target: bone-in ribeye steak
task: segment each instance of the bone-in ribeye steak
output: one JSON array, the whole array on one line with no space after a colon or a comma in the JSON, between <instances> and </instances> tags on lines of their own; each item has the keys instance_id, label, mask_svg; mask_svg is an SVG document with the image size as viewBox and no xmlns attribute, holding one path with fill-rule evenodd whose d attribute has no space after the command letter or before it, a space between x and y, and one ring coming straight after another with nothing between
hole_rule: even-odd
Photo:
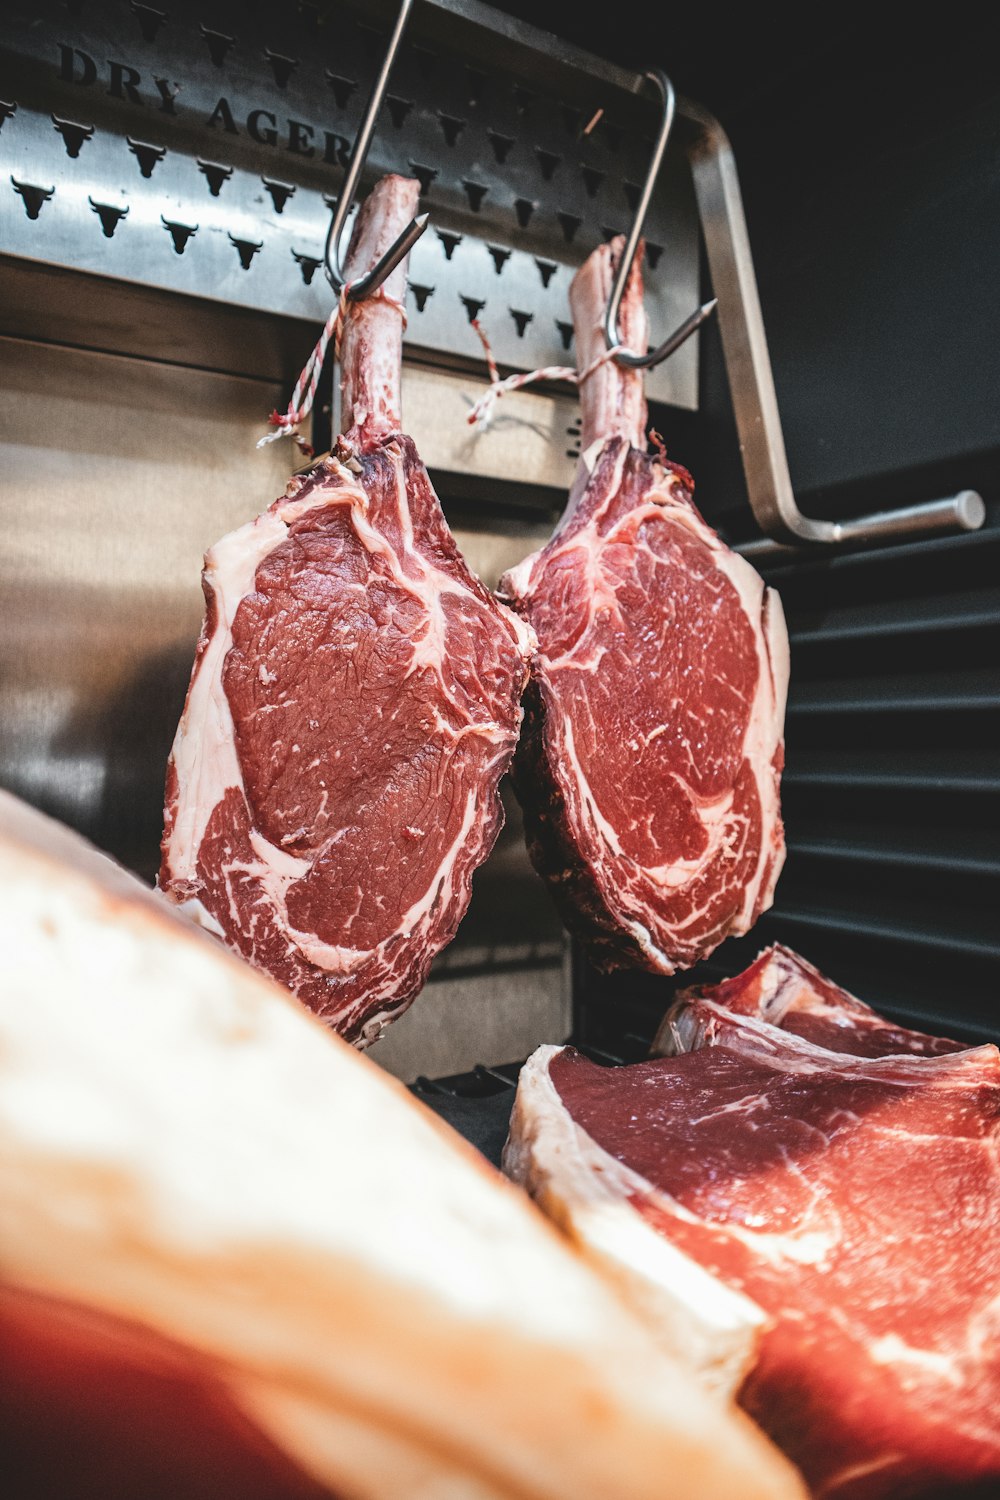
<instances>
[{"instance_id":1,"label":"bone-in ribeye steak","mask_svg":"<svg viewBox=\"0 0 1000 1500\"><path fill-rule=\"evenodd\" d=\"M900 1053L933 1056L964 1050L963 1043L897 1026L830 980L791 949L777 943L768 948L741 974L712 986L695 987L681 992L667 1013L651 1049L654 1055L667 1056L696 1049L699 1026L713 1026L715 1011L698 1003L704 1000L738 1014L749 1015L835 1052L871 1057Z\"/></svg>"},{"instance_id":2,"label":"bone-in ribeye steak","mask_svg":"<svg viewBox=\"0 0 1000 1500\"><path fill-rule=\"evenodd\" d=\"M504 1167L562 1221L567 1200L579 1222L583 1194L603 1203L604 1245L617 1245L631 1277L616 1277L649 1318L658 1305L642 1281L656 1268L639 1232L655 1231L673 1251L761 1310L765 1317L738 1400L801 1468L814 1494L826 1500L906 1500L1000 1493L1000 1168L1000 1051L989 1045L935 1057L900 1053L869 1058L835 1052L703 998L691 1004L713 1020L686 1033L697 1051L625 1067L598 1068L572 1049L542 1048L522 1071ZM609 1196L618 1199L614 1240L607 1231ZM712 1305L700 1292L692 1317Z\"/></svg>"},{"instance_id":3,"label":"bone-in ribeye steak","mask_svg":"<svg viewBox=\"0 0 1000 1500\"><path fill-rule=\"evenodd\" d=\"M469 903L471 875L491 849L504 819L497 788L516 744L529 645L526 627L471 574L458 552L413 441L399 431L403 270L400 266L373 297L347 306L341 348L346 435L307 477L295 479L267 511L208 551L203 579L207 613L168 771L160 887L249 960L279 979L347 1039L366 1046L420 991L433 956L451 939ZM406 225L417 205L418 183L389 176L376 185L360 213L348 261L348 278L366 270Z\"/></svg>"},{"instance_id":4,"label":"bone-in ribeye steak","mask_svg":"<svg viewBox=\"0 0 1000 1500\"><path fill-rule=\"evenodd\" d=\"M514 776L534 864L547 881L564 920L602 970L628 966L666 973L693 965L728 936L745 933L769 903L785 855L779 801L789 650L781 605L750 565L726 547L692 504L693 482L686 469L643 452L646 413L641 374L608 362L581 385L583 456L566 512L548 545L503 577L501 590L538 636ZM581 369L603 350L603 318L620 240L596 250L575 277L570 293ZM638 262L622 299L621 330L630 348L645 349L647 332Z\"/></svg>"}]
</instances>

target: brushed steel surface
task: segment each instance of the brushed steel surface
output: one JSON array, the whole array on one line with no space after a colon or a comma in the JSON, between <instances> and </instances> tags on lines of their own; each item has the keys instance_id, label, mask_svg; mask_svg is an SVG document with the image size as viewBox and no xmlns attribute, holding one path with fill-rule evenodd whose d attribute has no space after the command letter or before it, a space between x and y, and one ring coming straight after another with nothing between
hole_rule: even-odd
<instances>
[{"instance_id":1,"label":"brushed steel surface","mask_svg":"<svg viewBox=\"0 0 1000 1500\"><path fill-rule=\"evenodd\" d=\"M279 383L286 398L317 340L316 323L187 296L171 291L115 281L85 272L0 255L0 335L125 355L224 374L243 375L262 382Z\"/></svg>"},{"instance_id":2,"label":"brushed steel surface","mask_svg":"<svg viewBox=\"0 0 1000 1500\"><path fill-rule=\"evenodd\" d=\"M433 1078L465 1072L484 1062L494 1065L520 1061L544 1041L563 1042L570 1033L571 1019L568 983L563 963L556 962L545 967L494 968L475 975L452 979L446 971L433 978L417 1001L370 1050L370 1056L387 1070L410 1084L422 1075Z\"/></svg>"},{"instance_id":3,"label":"brushed steel surface","mask_svg":"<svg viewBox=\"0 0 1000 1500\"><path fill-rule=\"evenodd\" d=\"M285 486L287 458L253 448L270 389L262 383L2 338L0 402L4 438L0 580L4 626L0 658L0 773L7 788L75 827L149 880L156 871L166 759L182 706L202 612L200 577L203 552L219 536L256 515Z\"/></svg>"},{"instance_id":4,"label":"brushed steel surface","mask_svg":"<svg viewBox=\"0 0 1000 1500\"><path fill-rule=\"evenodd\" d=\"M343 4L320 19L309 7L261 12L226 2L213 6L211 23L193 0L178 0L161 26L152 9L99 0L72 10L54 0L9 0L2 23L5 58L0 97L10 108L0 130L0 253L323 324L333 301L320 267L325 238L366 93L385 52L375 13L362 18ZM433 225L411 252L408 343L446 362L481 368L482 351L469 319L478 313L501 366L521 370L566 362L572 344L567 289L575 269L602 238L628 228L632 197L643 181L657 111L599 75L586 80L596 103L607 106L602 124L585 137L586 110L518 72L549 39L525 27L526 41L492 64L476 64L422 39L422 27L447 17L418 6L395 66L364 174L363 189L386 170L421 176ZM648 221L648 304L653 327L674 327L698 301L698 228L688 165L680 149L669 153ZM697 405L697 352L693 341L649 376L649 397L692 409Z\"/></svg>"},{"instance_id":5,"label":"brushed steel surface","mask_svg":"<svg viewBox=\"0 0 1000 1500\"><path fill-rule=\"evenodd\" d=\"M546 396L530 391L507 392L499 399L487 426L470 425L466 417L487 386L484 379L404 364L402 389L404 425L417 439L421 455L428 468L436 472L487 476L496 483L498 500L506 483L540 486L553 491L559 510L573 480L580 447L580 411L578 397ZM522 532L522 556L527 550L531 531Z\"/></svg>"}]
</instances>

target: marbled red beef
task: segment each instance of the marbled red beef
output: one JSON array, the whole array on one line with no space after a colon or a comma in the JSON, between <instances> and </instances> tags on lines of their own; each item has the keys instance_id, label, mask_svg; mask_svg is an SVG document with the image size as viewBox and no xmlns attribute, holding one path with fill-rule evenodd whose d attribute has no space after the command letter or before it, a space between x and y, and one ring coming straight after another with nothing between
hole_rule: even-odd
<instances>
[{"instance_id":1,"label":"marbled red beef","mask_svg":"<svg viewBox=\"0 0 1000 1500\"><path fill-rule=\"evenodd\" d=\"M769 903L785 855L779 796L789 652L780 599L705 523L692 500L693 480L681 466L645 453L642 375L605 361L582 383L583 456L566 512L548 544L505 576L500 589L537 635L514 783L525 813L530 852L566 922L601 969L629 966L665 973L688 967L711 952L727 935L745 933ZM602 352L604 314L620 240L596 250L575 277L571 291L578 358L585 367ZM645 348L647 332L638 264L630 277L621 313L623 334L631 348Z\"/></svg>"},{"instance_id":2,"label":"marbled red beef","mask_svg":"<svg viewBox=\"0 0 1000 1500\"><path fill-rule=\"evenodd\" d=\"M831 981L791 949L777 943L764 950L746 971L716 984L696 987L681 992L665 1016L652 1050L657 1055L671 1055L697 1047L700 1029L716 1026L716 1007L741 1015L749 1015L835 1052L875 1058L897 1053L931 1057L965 1049L963 1043L898 1026Z\"/></svg>"},{"instance_id":3,"label":"marbled red beef","mask_svg":"<svg viewBox=\"0 0 1000 1500\"><path fill-rule=\"evenodd\" d=\"M0 1282L0 1451L3 1455L3 1500L256 1500L336 1500L331 1491L310 1476L257 1425L231 1390L232 1371L138 1323L126 1322L95 1307L70 1303Z\"/></svg>"},{"instance_id":4,"label":"marbled red beef","mask_svg":"<svg viewBox=\"0 0 1000 1500\"><path fill-rule=\"evenodd\" d=\"M313 472L295 480L264 514L208 551L203 579L207 614L168 772L160 887L251 962L279 979L348 1040L366 1046L419 993L433 957L453 936L469 902L472 874L491 849L503 821L497 787L517 743L530 633L471 573L460 555L412 440L399 430L403 271L402 267L367 301L347 304L341 351L346 433ZM418 183L390 176L376 185L360 213L348 261L348 277L367 269L405 226L416 206Z\"/></svg>"},{"instance_id":5,"label":"marbled red beef","mask_svg":"<svg viewBox=\"0 0 1000 1500\"><path fill-rule=\"evenodd\" d=\"M1000 1260L1000 1052L991 1044L944 1056L893 1055L871 1059L835 1054L762 1022L719 1010L720 1023L703 1050L625 1067L601 1069L567 1047L547 1059L553 1085L575 1131L600 1148L603 1184L624 1168L622 1192L643 1220L726 1286L752 1299L768 1316L755 1363L741 1386L739 1401L801 1468L814 1494L824 1500L935 1500L1000 1493ZM508 1146L512 1159L538 1136L546 1122L527 1121L525 1141Z\"/></svg>"}]
</instances>

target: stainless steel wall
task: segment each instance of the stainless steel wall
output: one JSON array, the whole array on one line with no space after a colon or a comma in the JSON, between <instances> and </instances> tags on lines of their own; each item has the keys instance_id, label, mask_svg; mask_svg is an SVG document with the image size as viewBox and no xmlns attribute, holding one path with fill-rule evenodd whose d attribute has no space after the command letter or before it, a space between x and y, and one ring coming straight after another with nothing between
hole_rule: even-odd
<instances>
[{"instance_id":1,"label":"stainless steel wall","mask_svg":"<svg viewBox=\"0 0 1000 1500\"><path fill-rule=\"evenodd\" d=\"M149 880L155 875L164 765L183 699L201 616L200 570L203 551L215 538L256 514L284 486L286 455L253 447L262 416L283 394L270 383L4 338L0 340L3 485L3 541L0 564L3 611L0 767L4 785L81 830Z\"/></svg>"}]
</instances>

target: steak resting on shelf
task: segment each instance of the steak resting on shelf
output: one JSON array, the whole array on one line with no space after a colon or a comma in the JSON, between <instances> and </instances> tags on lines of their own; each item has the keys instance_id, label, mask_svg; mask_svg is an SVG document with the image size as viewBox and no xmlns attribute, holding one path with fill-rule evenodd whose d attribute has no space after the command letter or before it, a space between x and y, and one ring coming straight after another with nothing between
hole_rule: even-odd
<instances>
[{"instance_id":1,"label":"steak resting on shelf","mask_svg":"<svg viewBox=\"0 0 1000 1500\"><path fill-rule=\"evenodd\" d=\"M160 889L256 966L283 982L320 1017L357 1046L369 1045L420 991L434 955L451 940L469 902L472 873L491 850L504 819L497 788L517 741L531 632L470 573L457 548L413 441L400 431L401 348L406 272L402 266L367 300L346 304L341 351L345 435L310 473L294 480L265 513L209 549L202 578L207 610L187 698L168 766ZM360 212L348 259L348 279L365 271L403 229L417 207L418 183L393 175L377 183Z\"/></svg>"},{"instance_id":2,"label":"steak resting on shelf","mask_svg":"<svg viewBox=\"0 0 1000 1500\"><path fill-rule=\"evenodd\" d=\"M716 1006L761 1020L835 1052L871 1057L897 1053L932 1056L963 1050L966 1044L897 1026L830 980L791 949L777 943L764 950L745 971L716 985L695 987L680 992L664 1018L651 1049L652 1056L669 1056L701 1047L700 1028L716 1025Z\"/></svg>"},{"instance_id":3,"label":"steak resting on shelf","mask_svg":"<svg viewBox=\"0 0 1000 1500\"><path fill-rule=\"evenodd\" d=\"M611 362L602 363L581 385L583 455L565 513L548 543L504 576L499 590L538 635L513 781L524 810L530 852L564 919L600 970L634 967L667 974L694 965L728 936L745 933L770 904L785 852L779 798L788 667L787 634L779 597L707 525L692 501L693 480L681 465L645 453L646 410L641 374ZM604 317L621 238L596 249L576 275L570 291L580 369L602 352ZM629 348L646 349L647 330L638 257L623 298L620 329Z\"/></svg>"},{"instance_id":4,"label":"steak resting on shelf","mask_svg":"<svg viewBox=\"0 0 1000 1500\"><path fill-rule=\"evenodd\" d=\"M903 1051L871 1057L836 1051L704 997L692 1000L674 1033L676 1044L697 1049L629 1066L600 1068L571 1048L541 1047L522 1069L503 1166L611 1278L667 1344L718 1385L737 1379L740 1403L800 1467L814 1494L826 1500L884 1500L1000 1494L1000 1261L1000 1052L992 1044L934 1056ZM741 998L737 980L719 989ZM748 993L761 975L742 976Z\"/></svg>"}]
</instances>

